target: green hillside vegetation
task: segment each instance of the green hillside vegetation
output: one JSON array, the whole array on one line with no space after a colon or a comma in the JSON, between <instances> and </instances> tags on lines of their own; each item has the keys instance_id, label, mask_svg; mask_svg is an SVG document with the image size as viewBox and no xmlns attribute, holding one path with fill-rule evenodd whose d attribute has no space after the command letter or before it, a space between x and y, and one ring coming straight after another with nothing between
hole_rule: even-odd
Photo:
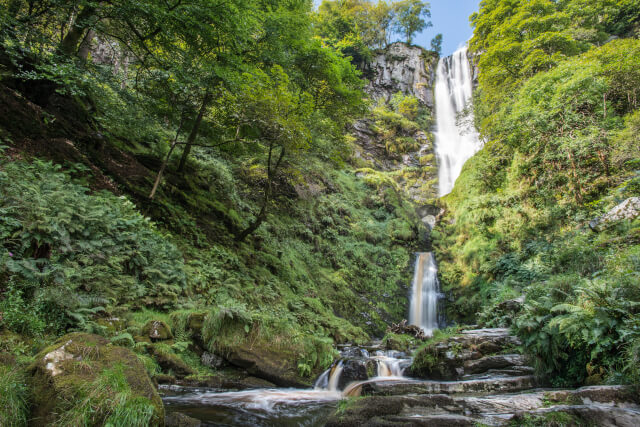
<instances>
[{"instance_id":1,"label":"green hillside vegetation","mask_svg":"<svg viewBox=\"0 0 640 427\"><path fill-rule=\"evenodd\" d=\"M368 112L363 80L348 56L321 37L314 25L323 20L306 1L266 2L157 1L127 2L32 2L0 0L0 97L0 334L0 352L12 353L23 367L45 344L70 331L92 332L135 350L151 375L185 372L194 377L223 374L201 365L194 344L224 355L249 343L258 352L267 349L295 364L296 383L308 383L335 360L335 343L367 341L383 334L388 323L405 317L412 254L423 245L426 231L408 198L392 179L377 180L357 172L361 165L351 158L354 141L347 136L347 125ZM14 421L24 416L20 374L3 368L0 382L16 392L8 403ZM143 326L150 321L164 321L174 333L167 342L150 343ZM400 97L402 111L415 118L414 100ZM193 318L204 320L198 331L190 327Z\"/></svg>"},{"instance_id":2,"label":"green hillside vegetation","mask_svg":"<svg viewBox=\"0 0 640 427\"><path fill-rule=\"evenodd\" d=\"M487 145L466 164L453 192L443 200L449 213L433 234L444 288L450 293L446 314L461 321L472 321L477 313L486 325L513 326L523 341L524 351L535 356L540 372L549 375L555 386L637 380L640 343L640 220L622 221L594 233L588 223L628 198L640 196L639 106L637 96L640 80L637 65L640 60L640 8L636 2L530 1L532 2L482 1L480 12L471 18L476 30L470 45L479 53L480 85L476 94L476 118ZM502 311L499 303L525 295L523 310L516 314Z\"/></svg>"}]
</instances>

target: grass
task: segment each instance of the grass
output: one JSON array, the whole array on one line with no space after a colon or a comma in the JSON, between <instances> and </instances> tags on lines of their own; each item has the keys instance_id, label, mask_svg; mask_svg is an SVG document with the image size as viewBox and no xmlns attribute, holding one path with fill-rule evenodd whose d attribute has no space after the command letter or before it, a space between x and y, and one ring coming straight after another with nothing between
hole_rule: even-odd
<instances>
[{"instance_id":1,"label":"grass","mask_svg":"<svg viewBox=\"0 0 640 427\"><path fill-rule=\"evenodd\" d=\"M28 411L28 391L25 374L15 368L7 366L0 366L0 426L22 427L27 425Z\"/></svg>"}]
</instances>

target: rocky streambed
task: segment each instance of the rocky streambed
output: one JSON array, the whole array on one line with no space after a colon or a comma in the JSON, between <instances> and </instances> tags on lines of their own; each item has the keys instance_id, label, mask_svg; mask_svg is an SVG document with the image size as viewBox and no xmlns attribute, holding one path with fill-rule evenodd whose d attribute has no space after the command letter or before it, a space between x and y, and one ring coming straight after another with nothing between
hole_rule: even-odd
<instances>
[{"instance_id":1,"label":"rocky streambed","mask_svg":"<svg viewBox=\"0 0 640 427\"><path fill-rule=\"evenodd\" d=\"M534 374L534 370L526 358L514 351L520 342L505 329L476 329L464 331L441 341L426 345L411 358L406 353L382 350L379 342L367 347L341 347L342 358L317 380L314 389L287 389L265 388L233 391L208 388L166 387L162 390L167 413L167 425L243 425L284 426L291 425L320 426L435 426L518 425L526 422L542 425L640 426L640 397L634 389L621 386L596 386L570 390L549 389Z\"/></svg>"}]
</instances>

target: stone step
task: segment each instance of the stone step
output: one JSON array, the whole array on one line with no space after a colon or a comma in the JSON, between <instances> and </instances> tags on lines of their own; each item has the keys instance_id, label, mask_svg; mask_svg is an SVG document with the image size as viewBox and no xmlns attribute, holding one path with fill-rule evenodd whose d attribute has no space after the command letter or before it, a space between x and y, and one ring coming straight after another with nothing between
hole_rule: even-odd
<instances>
[{"instance_id":1,"label":"stone step","mask_svg":"<svg viewBox=\"0 0 640 427\"><path fill-rule=\"evenodd\" d=\"M514 367L525 366L528 364L525 356L517 354L508 354L506 355L502 355L486 356L479 359L465 361L463 365L464 373L468 375L477 374L488 371L492 369L502 369Z\"/></svg>"}]
</instances>

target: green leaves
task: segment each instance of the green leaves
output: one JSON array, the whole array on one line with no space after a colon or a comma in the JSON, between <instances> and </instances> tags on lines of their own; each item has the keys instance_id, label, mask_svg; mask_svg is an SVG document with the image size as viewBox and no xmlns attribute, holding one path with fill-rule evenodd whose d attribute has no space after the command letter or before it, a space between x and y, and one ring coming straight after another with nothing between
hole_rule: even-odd
<instances>
[{"instance_id":1,"label":"green leaves","mask_svg":"<svg viewBox=\"0 0 640 427\"><path fill-rule=\"evenodd\" d=\"M88 320L110 303L141 305L171 306L186 284L182 256L175 246L145 218L139 214L132 203L126 199L104 192L89 194L88 189L77 184L51 164L39 161L33 163L19 162L2 163L0 167L13 179L2 184L1 210L9 217L2 225L5 249L13 254L9 257L2 256L2 271L9 276L16 290L21 291L27 305L32 300L43 306L50 306L51 311L42 315L59 316L54 327L74 326L82 328Z\"/></svg>"}]
</instances>

